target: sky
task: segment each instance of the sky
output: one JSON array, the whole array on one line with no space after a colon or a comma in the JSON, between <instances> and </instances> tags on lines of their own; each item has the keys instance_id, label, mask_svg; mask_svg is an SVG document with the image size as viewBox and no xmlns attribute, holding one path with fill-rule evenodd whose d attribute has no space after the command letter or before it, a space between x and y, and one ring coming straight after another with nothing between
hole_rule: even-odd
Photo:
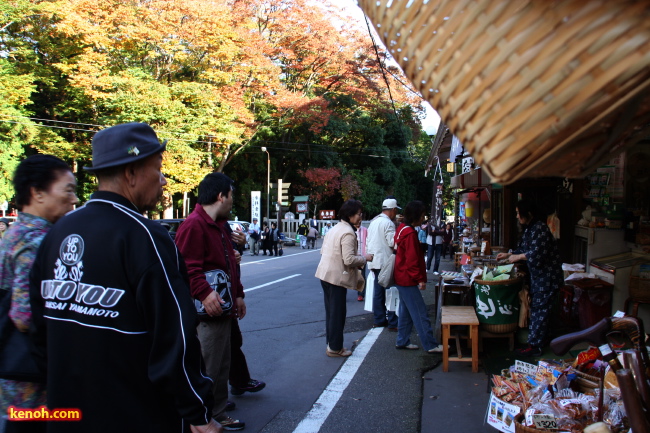
<instances>
[{"instance_id":1,"label":"sky","mask_svg":"<svg viewBox=\"0 0 650 433\"><path fill-rule=\"evenodd\" d=\"M366 28L365 19L365 15L358 5L356 0L329 0L334 4L342 8L356 20L361 28ZM428 102L424 101L423 106L425 109L425 116L422 120L423 129L430 135L434 135L437 131L438 126L440 122L440 117ZM377 37L375 41L385 49L385 47L381 41ZM411 84L411 87L416 88L416 87Z\"/></svg>"}]
</instances>

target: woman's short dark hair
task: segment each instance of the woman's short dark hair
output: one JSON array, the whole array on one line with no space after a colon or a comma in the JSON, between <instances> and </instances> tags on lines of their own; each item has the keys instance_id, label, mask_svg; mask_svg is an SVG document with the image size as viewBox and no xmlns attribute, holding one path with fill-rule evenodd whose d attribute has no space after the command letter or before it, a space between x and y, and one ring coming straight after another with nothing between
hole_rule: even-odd
<instances>
[{"instance_id":1,"label":"woman's short dark hair","mask_svg":"<svg viewBox=\"0 0 650 433\"><path fill-rule=\"evenodd\" d=\"M404 214L404 220L403 222L407 225L412 225L420 220L420 218L426 213L426 209L423 203L419 200L415 200L410 202L405 206L403 216Z\"/></svg>"},{"instance_id":2,"label":"woman's short dark hair","mask_svg":"<svg viewBox=\"0 0 650 433\"><path fill-rule=\"evenodd\" d=\"M538 210L534 203L526 199L522 199L517 202L516 208L521 216L525 218L530 218L533 220L538 219Z\"/></svg>"},{"instance_id":3,"label":"woman's short dark hair","mask_svg":"<svg viewBox=\"0 0 650 433\"><path fill-rule=\"evenodd\" d=\"M351 217L357 214L362 208L362 203L357 200L351 199L344 202L339 210L338 215L340 219L349 223Z\"/></svg>"},{"instance_id":4,"label":"woman's short dark hair","mask_svg":"<svg viewBox=\"0 0 650 433\"><path fill-rule=\"evenodd\" d=\"M48 191L52 185L59 177L63 173L72 171L68 164L62 160L52 155L38 154L29 157L19 163L14 173L13 182L15 193L15 203L18 210L22 210L23 207L29 205L31 201L31 188L43 191Z\"/></svg>"},{"instance_id":5,"label":"woman's short dark hair","mask_svg":"<svg viewBox=\"0 0 650 433\"><path fill-rule=\"evenodd\" d=\"M199 185L197 202L202 205L209 205L216 202L220 193L225 197L227 197L229 192L234 190L233 180L224 174L219 172L207 174Z\"/></svg>"}]
</instances>

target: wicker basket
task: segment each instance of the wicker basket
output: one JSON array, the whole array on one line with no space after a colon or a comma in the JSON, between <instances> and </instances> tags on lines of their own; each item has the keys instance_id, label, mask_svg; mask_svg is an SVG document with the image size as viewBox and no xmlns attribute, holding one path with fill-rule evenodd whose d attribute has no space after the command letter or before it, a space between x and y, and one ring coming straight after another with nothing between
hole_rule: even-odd
<instances>
[{"instance_id":1,"label":"wicker basket","mask_svg":"<svg viewBox=\"0 0 650 433\"><path fill-rule=\"evenodd\" d=\"M480 166L487 171L493 182L508 183L524 177L555 176L580 177L648 135L650 130L650 11L646 2L630 0L573 0L555 1L515 0L359 0L360 6L375 25L380 37L413 84L432 105Z\"/></svg>"},{"instance_id":2,"label":"wicker basket","mask_svg":"<svg viewBox=\"0 0 650 433\"><path fill-rule=\"evenodd\" d=\"M633 299L637 302L645 302L650 303L650 279L631 276L629 284L629 297Z\"/></svg>"},{"instance_id":3,"label":"wicker basket","mask_svg":"<svg viewBox=\"0 0 650 433\"><path fill-rule=\"evenodd\" d=\"M503 324L494 324L480 323L480 329L484 330L493 334L504 334L514 332L518 329L518 324L516 321L515 323Z\"/></svg>"},{"instance_id":4,"label":"wicker basket","mask_svg":"<svg viewBox=\"0 0 650 433\"><path fill-rule=\"evenodd\" d=\"M548 433L548 430L542 430L531 427L526 426L521 423L524 419L524 414L520 414L515 417L515 433L540 433L538 432Z\"/></svg>"}]
</instances>

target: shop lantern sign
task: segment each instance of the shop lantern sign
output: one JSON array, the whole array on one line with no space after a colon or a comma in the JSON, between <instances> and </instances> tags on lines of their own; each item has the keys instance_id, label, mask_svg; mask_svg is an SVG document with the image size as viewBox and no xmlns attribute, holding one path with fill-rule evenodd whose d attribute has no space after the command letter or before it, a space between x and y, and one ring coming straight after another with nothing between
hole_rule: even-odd
<instances>
[{"instance_id":1,"label":"shop lantern sign","mask_svg":"<svg viewBox=\"0 0 650 433\"><path fill-rule=\"evenodd\" d=\"M464 173L468 173L475 168L475 165L473 157L464 157L462 160L462 169L461 173L464 174Z\"/></svg>"},{"instance_id":2,"label":"shop lantern sign","mask_svg":"<svg viewBox=\"0 0 650 433\"><path fill-rule=\"evenodd\" d=\"M330 220L335 218L335 211L333 210L321 210L320 213L320 219L323 220Z\"/></svg>"}]
</instances>

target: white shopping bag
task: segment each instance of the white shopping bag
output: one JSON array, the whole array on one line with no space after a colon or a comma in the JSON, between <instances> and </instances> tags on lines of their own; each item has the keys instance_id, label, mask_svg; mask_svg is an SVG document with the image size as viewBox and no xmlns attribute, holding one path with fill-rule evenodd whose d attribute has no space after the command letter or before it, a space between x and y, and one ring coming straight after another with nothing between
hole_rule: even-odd
<instances>
[{"instance_id":1,"label":"white shopping bag","mask_svg":"<svg viewBox=\"0 0 650 433\"><path fill-rule=\"evenodd\" d=\"M370 270L366 279L366 286L365 297L364 310L371 312L373 311L373 304L374 286L375 278L374 271Z\"/></svg>"},{"instance_id":2,"label":"white shopping bag","mask_svg":"<svg viewBox=\"0 0 650 433\"><path fill-rule=\"evenodd\" d=\"M392 311L396 313L398 312L399 304L399 294L398 289L394 286L393 286L386 290L386 303L385 303L387 311Z\"/></svg>"}]
</instances>

